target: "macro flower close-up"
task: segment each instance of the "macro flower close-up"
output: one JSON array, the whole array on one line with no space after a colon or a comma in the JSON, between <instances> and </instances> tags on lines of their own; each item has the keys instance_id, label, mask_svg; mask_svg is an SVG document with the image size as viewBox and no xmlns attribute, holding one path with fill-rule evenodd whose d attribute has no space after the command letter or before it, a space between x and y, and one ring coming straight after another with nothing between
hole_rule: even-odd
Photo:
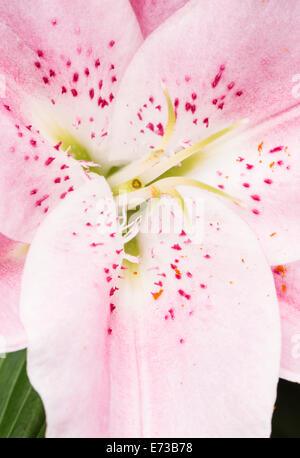
<instances>
[{"instance_id":1,"label":"macro flower close-up","mask_svg":"<svg viewBox=\"0 0 300 458\"><path fill-rule=\"evenodd\" d=\"M101 438L259 438L277 434L274 427L286 408L278 436L300 436L299 410L294 417L281 395L282 382L299 391L292 402L299 405L300 361L300 158L300 0L0 0L0 127L1 131L0 214L0 437Z\"/></svg>"}]
</instances>

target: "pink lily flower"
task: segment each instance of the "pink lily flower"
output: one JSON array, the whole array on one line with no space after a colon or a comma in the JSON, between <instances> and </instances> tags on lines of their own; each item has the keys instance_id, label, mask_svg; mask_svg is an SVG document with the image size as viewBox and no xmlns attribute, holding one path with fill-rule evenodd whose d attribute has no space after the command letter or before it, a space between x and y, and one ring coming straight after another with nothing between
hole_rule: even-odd
<instances>
[{"instance_id":1,"label":"pink lily flower","mask_svg":"<svg viewBox=\"0 0 300 458\"><path fill-rule=\"evenodd\" d=\"M50 2L3 0L0 6L0 65L7 87L0 105L2 140L0 193L1 285L8 300L1 304L0 333L5 337L8 351L28 345L28 370L31 382L41 395L47 412L47 437L268 437L279 374L299 382L297 326L299 322L296 281L300 251L298 228L299 216L298 105L293 88L293 77L299 73L300 62L297 53L300 30L300 7L298 1L210 1L168 2L151 9L151 1L132 2L136 16L128 0L95 1L72 0L54 0ZM175 202L201 202L200 212L193 217L202 223L202 238L187 230L150 233L138 226L141 232L123 235L119 229L119 209L113 197L124 191L146 200L154 196L164 203L170 220L176 223L178 218L169 205ZM275 283L283 317L283 351L281 356L281 334ZM152 225L159 210L155 206L149 218ZM21 317L26 337L18 313L21 276ZM125 166L114 173L110 166ZM96 174L99 162L103 176Z\"/></svg>"}]
</instances>

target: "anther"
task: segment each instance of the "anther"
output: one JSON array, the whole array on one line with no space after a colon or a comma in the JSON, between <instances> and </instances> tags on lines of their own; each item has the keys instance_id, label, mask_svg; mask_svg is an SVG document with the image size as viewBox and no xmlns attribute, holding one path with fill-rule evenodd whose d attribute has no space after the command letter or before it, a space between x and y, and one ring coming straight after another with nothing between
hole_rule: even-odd
<instances>
[{"instance_id":1,"label":"anther","mask_svg":"<svg viewBox=\"0 0 300 458\"><path fill-rule=\"evenodd\" d=\"M140 180L138 178L134 178L136 179L133 179L131 185L132 183L132 188L137 189L138 189L142 188L142 184Z\"/></svg>"}]
</instances>

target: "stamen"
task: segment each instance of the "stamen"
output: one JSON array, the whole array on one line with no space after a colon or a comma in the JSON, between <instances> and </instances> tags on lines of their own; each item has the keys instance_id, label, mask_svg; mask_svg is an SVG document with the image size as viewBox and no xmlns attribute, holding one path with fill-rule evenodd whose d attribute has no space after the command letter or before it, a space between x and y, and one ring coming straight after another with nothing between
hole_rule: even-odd
<instances>
[{"instance_id":1,"label":"stamen","mask_svg":"<svg viewBox=\"0 0 300 458\"><path fill-rule=\"evenodd\" d=\"M164 134L161 142L157 148L149 154L148 154L141 159L130 164L108 178L108 183L112 189L119 187L122 192L128 192L132 191L133 184L132 179L140 175L151 167L160 162L162 156L174 132L176 121L176 114L170 97L165 85L162 83L163 92L166 98L168 109L168 121L164 130Z\"/></svg>"},{"instance_id":2,"label":"stamen","mask_svg":"<svg viewBox=\"0 0 300 458\"><path fill-rule=\"evenodd\" d=\"M153 181L171 168L177 165L184 160L196 153L199 153L205 147L214 142L228 133L229 133L247 122L243 120L229 127L219 131L194 145L180 151L173 156L166 159L157 164L146 171L142 174L137 177L142 183L147 184Z\"/></svg>"},{"instance_id":3,"label":"stamen","mask_svg":"<svg viewBox=\"0 0 300 458\"><path fill-rule=\"evenodd\" d=\"M167 158L161 161L158 156L149 157L141 162L133 163L129 166L124 168L119 172L108 178L108 182L112 189L114 195L131 192L134 190L133 183L136 179L140 182L142 187L153 181L164 173L184 160L197 153L201 152L202 149L228 133L236 129L247 122L247 120L243 120L215 133L203 140L190 147L181 150L173 156Z\"/></svg>"},{"instance_id":4,"label":"stamen","mask_svg":"<svg viewBox=\"0 0 300 458\"><path fill-rule=\"evenodd\" d=\"M122 236L123 240L124 245L125 244L135 237L139 231L142 218L142 215L139 215L137 218L126 226L122 228L122 232L126 232L124 236Z\"/></svg>"},{"instance_id":5,"label":"stamen","mask_svg":"<svg viewBox=\"0 0 300 458\"><path fill-rule=\"evenodd\" d=\"M176 189L177 186L186 186L195 187L212 193L230 200L241 207L245 208L246 206L242 201L219 189L194 179L183 177L172 177L168 178L165 178L158 181L153 185L148 186L137 191L132 192L128 194L128 210L136 209L137 202L141 203L150 199L154 197L160 197L165 194L175 198L183 199Z\"/></svg>"},{"instance_id":6,"label":"stamen","mask_svg":"<svg viewBox=\"0 0 300 458\"><path fill-rule=\"evenodd\" d=\"M140 180L136 178L137 179L133 179L132 181L132 185L133 189L140 189L142 186L142 184Z\"/></svg>"},{"instance_id":7,"label":"stamen","mask_svg":"<svg viewBox=\"0 0 300 458\"><path fill-rule=\"evenodd\" d=\"M124 253L123 258L124 259L131 263L136 264L140 264L141 262L140 258L135 256L129 255L131 254Z\"/></svg>"},{"instance_id":8,"label":"stamen","mask_svg":"<svg viewBox=\"0 0 300 458\"><path fill-rule=\"evenodd\" d=\"M246 208L245 203L231 195L219 189L194 179L183 177L171 177L167 178L157 181L155 184L161 192L165 189L173 188L176 186L189 186L198 188L212 193L228 199L240 206Z\"/></svg>"}]
</instances>

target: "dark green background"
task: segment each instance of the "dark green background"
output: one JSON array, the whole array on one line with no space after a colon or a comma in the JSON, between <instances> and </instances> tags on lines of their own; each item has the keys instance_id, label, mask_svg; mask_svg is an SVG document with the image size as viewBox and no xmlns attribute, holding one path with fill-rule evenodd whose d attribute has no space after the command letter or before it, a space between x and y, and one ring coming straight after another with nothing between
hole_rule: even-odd
<instances>
[{"instance_id":1,"label":"dark green background","mask_svg":"<svg viewBox=\"0 0 300 458\"><path fill-rule=\"evenodd\" d=\"M45 431L45 415L41 400L30 384L26 372L26 351L20 351L12 354L0 360L0 438L39 438L44 437ZM296 384L282 380L280 380L278 387L278 395L273 418L273 428L272 437L277 438L300 438L300 384Z\"/></svg>"},{"instance_id":2,"label":"dark green background","mask_svg":"<svg viewBox=\"0 0 300 458\"><path fill-rule=\"evenodd\" d=\"M285 380L280 380L278 387L278 391L275 411L274 412L272 426L272 438L300 438L300 384L292 383Z\"/></svg>"}]
</instances>

